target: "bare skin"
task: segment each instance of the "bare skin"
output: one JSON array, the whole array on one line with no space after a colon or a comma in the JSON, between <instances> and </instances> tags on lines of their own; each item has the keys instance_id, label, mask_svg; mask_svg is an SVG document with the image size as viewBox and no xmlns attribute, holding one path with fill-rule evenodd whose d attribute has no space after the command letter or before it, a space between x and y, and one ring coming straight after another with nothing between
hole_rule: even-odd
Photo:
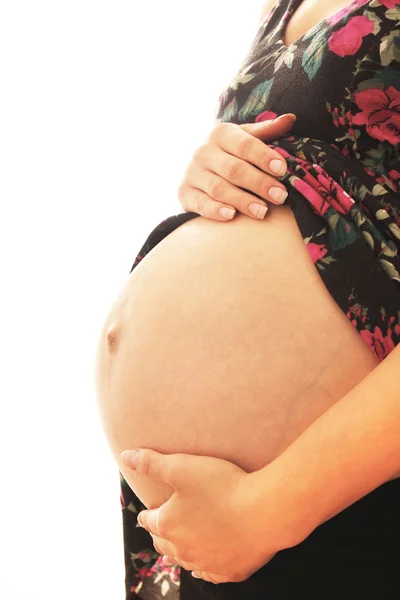
<instances>
[{"instance_id":1,"label":"bare skin","mask_svg":"<svg viewBox=\"0 0 400 600\"><path fill-rule=\"evenodd\" d=\"M347 7L351 2L348 0L330 0L329 2L320 0L303 0L291 18L286 28L283 42L286 46L290 46L303 36L306 32L322 20L331 16L341 9ZM263 8L262 15L262 19L276 5L276 0L267 0Z\"/></svg>"},{"instance_id":2,"label":"bare skin","mask_svg":"<svg viewBox=\"0 0 400 600\"><path fill-rule=\"evenodd\" d=\"M224 224L200 217L183 224L155 247L134 270L111 309L100 338L97 365L97 390L103 425L116 461L121 451L134 447L151 448L164 453L179 452L225 458L249 472L260 469L274 459L315 420L377 366L377 359L327 291L306 249L290 207L272 205L265 221L256 221L242 214ZM122 473L139 498L150 508L158 506L171 496L169 487L127 470Z\"/></svg>"},{"instance_id":3,"label":"bare skin","mask_svg":"<svg viewBox=\"0 0 400 600\"><path fill-rule=\"evenodd\" d=\"M330 295L309 256L290 207L270 204L266 221L256 221L239 213L232 222L220 223L199 217L184 224L170 234L145 257L130 276L110 311L99 340L96 376L99 405L106 435L116 460L122 450L135 447L152 448L163 453L184 453L213 456L229 460L249 472L260 469L275 458L321 415L377 366L377 359ZM285 44L291 44L322 19L350 3L344 0L327 3L314 0L304 0L286 29ZM158 507L171 496L171 488L120 466L122 473L136 494L148 508ZM265 13L276 3L266 2Z\"/></svg>"}]
</instances>

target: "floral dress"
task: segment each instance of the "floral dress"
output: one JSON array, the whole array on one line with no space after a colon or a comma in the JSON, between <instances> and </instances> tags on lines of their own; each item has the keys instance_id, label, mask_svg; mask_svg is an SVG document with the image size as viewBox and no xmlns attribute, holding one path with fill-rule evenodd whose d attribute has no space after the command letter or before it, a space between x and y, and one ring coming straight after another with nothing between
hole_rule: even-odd
<instances>
[{"instance_id":1,"label":"floral dress","mask_svg":"<svg viewBox=\"0 0 400 600\"><path fill-rule=\"evenodd\" d=\"M393 0L356 0L315 25L293 44L286 46L283 40L286 24L303 0L278 0L261 25L248 53L237 74L220 96L217 116L221 121L239 124L263 121L291 111L298 117L289 135L267 144L286 158L288 173L280 179L289 192L286 203L290 205L310 256L327 289L380 362L400 343L400 3ZM204 598L262 598L274 600L303 596L313 599L381 598L385 600L399 597L400 576L395 574L400 563L400 480L388 482L315 530L302 544L278 554L245 582L216 585L192 578L182 567L167 567L152 545L152 538L145 529L136 527L136 514L145 508L121 476L121 499L123 518L126 576L126 600L140 599L193 600ZM135 259L131 272L148 252L177 227L198 215L192 212L172 216L162 221L150 234Z\"/></svg>"}]
</instances>

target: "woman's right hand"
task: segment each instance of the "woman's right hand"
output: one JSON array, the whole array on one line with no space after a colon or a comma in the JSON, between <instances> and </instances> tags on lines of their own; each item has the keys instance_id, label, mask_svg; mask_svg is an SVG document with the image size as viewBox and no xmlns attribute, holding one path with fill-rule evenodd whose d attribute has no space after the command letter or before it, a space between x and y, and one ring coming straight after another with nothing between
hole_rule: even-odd
<instances>
[{"instance_id":1,"label":"woman's right hand","mask_svg":"<svg viewBox=\"0 0 400 600\"><path fill-rule=\"evenodd\" d=\"M263 199L281 205L287 197L286 187L276 178L284 175L287 167L286 162L280 154L267 146L265 141L272 141L284 136L294 124L296 117L291 112L273 120L239 125L231 123L217 123L207 141L195 151L178 191L178 199L185 212L195 212L205 217L219 221L230 220L236 213L235 209L248 216L263 219L268 208ZM277 159L278 165L283 165L284 169L282 173L273 173L270 162ZM282 202L273 196L275 188L285 193ZM260 215L252 214L253 204L262 209ZM231 210L232 216L225 216L218 211L226 209Z\"/></svg>"}]
</instances>

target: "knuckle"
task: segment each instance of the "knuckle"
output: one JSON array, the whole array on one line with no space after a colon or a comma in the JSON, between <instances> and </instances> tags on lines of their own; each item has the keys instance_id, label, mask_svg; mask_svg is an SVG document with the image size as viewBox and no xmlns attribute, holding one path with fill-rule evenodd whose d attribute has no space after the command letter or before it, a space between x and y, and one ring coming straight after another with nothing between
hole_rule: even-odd
<instances>
[{"instance_id":1,"label":"knuckle","mask_svg":"<svg viewBox=\"0 0 400 600\"><path fill-rule=\"evenodd\" d=\"M223 136L227 133L235 128L235 124L227 122L218 122L213 129L209 137L210 140L215 140Z\"/></svg>"},{"instance_id":2,"label":"knuckle","mask_svg":"<svg viewBox=\"0 0 400 600\"><path fill-rule=\"evenodd\" d=\"M202 193L200 193L196 195L194 202L194 212L199 213L197 214L203 215L205 212L206 196Z\"/></svg>"},{"instance_id":3,"label":"knuckle","mask_svg":"<svg viewBox=\"0 0 400 600\"><path fill-rule=\"evenodd\" d=\"M229 160L231 161L227 164L226 171L227 177L228 179L237 181L243 178L244 170L244 164L237 160Z\"/></svg>"},{"instance_id":4,"label":"knuckle","mask_svg":"<svg viewBox=\"0 0 400 600\"><path fill-rule=\"evenodd\" d=\"M238 145L238 156L241 158L245 159L249 154L253 145L253 141L250 137L246 135L239 140Z\"/></svg>"},{"instance_id":5,"label":"knuckle","mask_svg":"<svg viewBox=\"0 0 400 600\"><path fill-rule=\"evenodd\" d=\"M262 176L258 176L255 184L255 188L257 195L261 196L261 198L265 198L264 199L269 197L268 195L270 184L266 179L266 178Z\"/></svg>"},{"instance_id":6,"label":"knuckle","mask_svg":"<svg viewBox=\"0 0 400 600\"><path fill-rule=\"evenodd\" d=\"M168 532L168 528L164 522L162 522L161 518L159 518L158 523L158 531L159 537L166 538L168 538L169 537Z\"/></svg>"},{"instance_id":7,"label":"knuckle","mask_svg":"<svg viewBox=\"0 0 400 600\"><path fill-rule=\"evenodd\" d=\"M150 469L150 457L146 452L143 452L139 453L139 461L137 465L136 472L141 475L148 476Z\"/></svg>"},{"instance_id":8,"label":"knuckle","mask_svg":"<svg viewBox=\"0 0 400 600\"><path fill-rule=\"evenodd\" d=\"M209 144L205 143L203 144L202 144L197 148L193 154L192 159L193 160L197 161L198 160L202 157L208 147Z\"/></svg>"},{"instance_id":9,"label":"knuckle","mask_svg":"<svg viewBox=\"0 0 400 600\"><path fill-rule=\"evenodd\" d=\"M216 178L211 181L209 188L210 196L215 199L219 199L222 198L225 185L223 180L219 178Z\"/></svg>"}]
</instances>

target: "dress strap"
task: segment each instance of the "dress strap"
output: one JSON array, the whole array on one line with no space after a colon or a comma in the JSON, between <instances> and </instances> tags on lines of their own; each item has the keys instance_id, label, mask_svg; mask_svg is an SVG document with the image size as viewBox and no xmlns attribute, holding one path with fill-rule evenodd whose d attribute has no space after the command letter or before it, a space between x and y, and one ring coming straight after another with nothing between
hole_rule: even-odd
<instances>
[{"instance_id":1,"label":"dress strap","mask_svg":"<svg viewBox=\"0 0 400 600\"><path fill-rule=\"evenodd\" d=\"M293 13L295 12L303 0L277 0L275 4L271 10L270 16L266 25L268 29L268 34L274 31L279 34L283 30L284 30Z\"/></svg>"}]
</instances>

